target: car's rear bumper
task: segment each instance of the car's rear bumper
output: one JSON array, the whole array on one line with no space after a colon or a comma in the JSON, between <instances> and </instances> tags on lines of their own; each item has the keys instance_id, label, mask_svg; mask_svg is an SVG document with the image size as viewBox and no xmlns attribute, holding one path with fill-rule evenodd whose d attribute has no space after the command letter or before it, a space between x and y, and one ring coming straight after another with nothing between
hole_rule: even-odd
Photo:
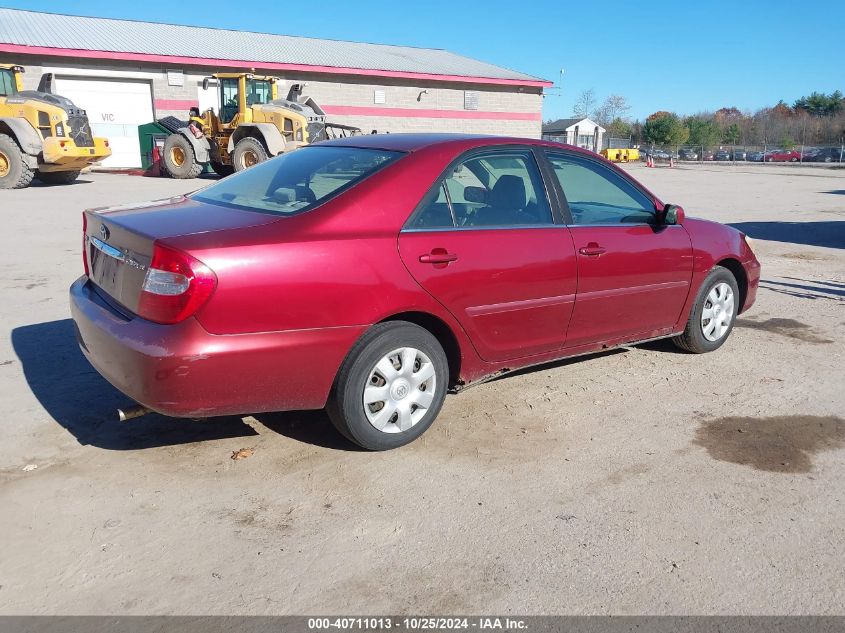
<instances>
[{"instance_id":1,"label":"car's rear bumper","mask_svg":"<svg viewBox=\"0 0 845 633\"><path fill-rule=\"evenodd\" d=\"M335 374L347 352L367 326L361 326L231 335L211 335L193 317L174 325L160 325L138 318L127 318L110 307L94 290L86 277L82 277L70 287L71 312L82 351L97 371L118 389L137 402L157 412L178 417L202 417L255 412L321 408L325 405Z\"/></svg>"}]
</instances>

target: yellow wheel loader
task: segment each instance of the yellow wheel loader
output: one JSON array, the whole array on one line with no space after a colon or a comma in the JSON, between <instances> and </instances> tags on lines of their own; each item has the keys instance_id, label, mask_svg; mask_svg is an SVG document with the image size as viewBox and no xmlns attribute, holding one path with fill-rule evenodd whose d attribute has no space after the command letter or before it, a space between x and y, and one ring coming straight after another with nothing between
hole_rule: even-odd
<instances>
[{"instance_id":1,"label":"yellow wheel loader","mask_svg":"<svg viewBox=\"0 0 845 633\"><path fill-rule=\"evenodd\" d=\"M74 181L82 169L111 155L107 139L93 137L86 112L76 106L68 99L54 94L52 73L43 75L37 91L22 91L22 75L25 70L21 66L0 64L0 189L26 188L35 177L47 184L65 184Z\"/></svg>"},{"instance_id":2,"label":"yellow wheel loader","mask_svg":"<svg viewBox=\"0 0 845 633\"><path fill-rule=\"evenodd\" d=\"M208 163L219 174L223 176L245 169L279 154L294 150L303 145L325 139L362 134L359 128L326 122L325 112L309 97L302 95L303 84L293 84L286 99L278 98L275 78L245 73L218 73L203 79L203 89L208 91L211 81L216 81L218 94L216 111L210 108L201 114L197 108L192 108L189 121L182 122L172 116L158 121L172 132L165 141L162 159L165 170L174 178L196 178Z\"/></svg>"}]
</instances>

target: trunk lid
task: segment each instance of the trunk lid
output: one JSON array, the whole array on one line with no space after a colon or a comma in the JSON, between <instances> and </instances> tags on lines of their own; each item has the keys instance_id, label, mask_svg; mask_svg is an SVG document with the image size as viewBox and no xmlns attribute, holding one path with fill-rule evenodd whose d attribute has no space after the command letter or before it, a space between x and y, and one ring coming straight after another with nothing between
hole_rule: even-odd
<instances>
[{"instance_id":1,"label":"trunk lid","mask_svg":"<svg viewBox=\"0 0 845 633\"><path fill-rule=\"evenodd\" d=\"M278 220L277 216L211 205L182 197L134 205L85 210L85 228L84 249L90 279L100 293L131 313L136 313L146 273L152 259L155 241L182 236L245 228L274 222Z\"/></svg>"}]
</instances>

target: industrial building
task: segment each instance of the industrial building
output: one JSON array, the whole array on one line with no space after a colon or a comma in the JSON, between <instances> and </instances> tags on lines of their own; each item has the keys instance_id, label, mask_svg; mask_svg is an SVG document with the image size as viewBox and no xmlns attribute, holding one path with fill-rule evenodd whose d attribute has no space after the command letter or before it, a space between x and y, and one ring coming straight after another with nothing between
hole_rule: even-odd
<instances>
[{"instance_id":1,"label":"industrial building","mask_svg":"<svg viewBox=\"0 0 845 633\"><path fill-rule=\"evenodd\" d=\"M26 66L25 89L35 89L43 72L55 74L57 92L87 111L95 135L108 137L114 154L103 163L109 167L135 167L141 164L137 126L170 115L185 119L190 106L203 110L218 104L214 83L203 91L202 80L214 72L253 72L278 77L279 94L283 96L292 83L306 83L305 92L316 100L334 122L360 127L363 131L398 132L441 131L540 137L543 88L552 84L542 79L443 50L331 40L156 23L74 16L0 8L0 62Z\"/></svg>"}]
</instances>

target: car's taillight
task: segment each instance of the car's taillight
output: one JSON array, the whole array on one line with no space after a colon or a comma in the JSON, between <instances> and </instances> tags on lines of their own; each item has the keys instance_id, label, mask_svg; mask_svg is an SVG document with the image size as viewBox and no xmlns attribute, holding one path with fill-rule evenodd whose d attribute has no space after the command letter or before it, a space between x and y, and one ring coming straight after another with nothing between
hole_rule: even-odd
<instances>
[{"instance_id":1,"label":"car's taillight","mask_svg":"<svg viewBox=\"0 0 845 633\"><path fill-rule=\"evenodd\" d=\"M182 321L195 313L209 298L217 285L217 278L213 271L202 262L181 251L156 243L151 263L146 273L139 302L138 313L142 318L159 323L170 324Z\"/></svg>"},{"instance_id":2,"label":"car's taillight","mask_svg":"<svg viewBox=\"0 0 845 633\"><path fill-rule=\"evenodd\" d=\"M87 216L84 211L82 215L83 219L83 224L82 247L83 245L82 254L83 259L84 271L86 276L90 276L88 263L87 252Z\"/></svg>"}]
</instances>

